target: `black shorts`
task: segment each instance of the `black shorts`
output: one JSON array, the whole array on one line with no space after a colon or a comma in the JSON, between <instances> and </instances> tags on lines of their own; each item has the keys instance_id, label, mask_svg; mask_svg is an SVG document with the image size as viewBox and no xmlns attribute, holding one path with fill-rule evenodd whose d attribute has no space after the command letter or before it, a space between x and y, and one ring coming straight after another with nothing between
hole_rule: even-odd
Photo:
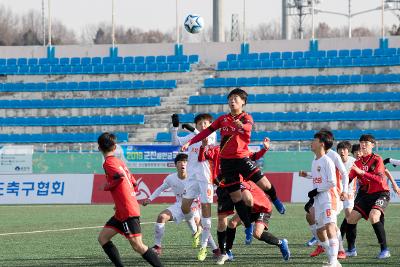
<instances>
[{"instance_id":1,"label":"black shorts","mask_svg":"<svg viewBox=\"0 0 400 267\"><path fill-rule=\"evenodd\" d=\"M388 206L390 199L390 192L385 191L381 192L377 192L372 194L368 194L361 191L359 191L357 195L355 200L354 209L360 213L363 217L364 219L368 220L369 214L371 210L372 209L376 209L380 210L384 215L384 209Z\"/></svg>"},{"instance_id":2,"label":"black shorts","mask_svg":"<svg viewBox=\"0 0 400 267\"><path fill-rule=\"evenodd\" d=\"M111 228L115 230L122 235L123 235L127 238L131 237L140 236L141 234L140 217L130 217L126 220L125 221L121 221L117 220L113 215L107 222L104 227L107 228Z\"/></svg>"},{"instance_id":3,"label":"black shorts","mask_svg":"<svg viewBox=\"0 0 400 267\"><path fill-rule=\"evenodd\" d=\"M221 176L224 177L224 182L229 192L233 192L240 189L240 174L244 180L251 180L256 184L263 176L260 170L253 161L248 158L242 158L240 159L220 159L221 167Z\"/></svg>"},{"instance_id":4,"label":"black shorts","mask_svg":"<svg viewBox=\"0 0 400 267\"><path fill-rule=\"evenodd\" d=\"M251 213L250 218L252 223L253 222L263 224L266 230L268 230L269 221L271 217L271 213L267 212L269 213Z\"/></svg>"},{"instance_id":5,"label":"black shorts","mask_svg":"<svg viewBox=\"0 0 400 267\"><path fill-rule=\"evenodd\" d=\"M234 204L230 197L229 192L226 188L217 187L216 191L217 199L217 204L218 208L217 209L218 215L222 214L226 215L230 215L234 213Z\"/></svg>"}]
</instances>

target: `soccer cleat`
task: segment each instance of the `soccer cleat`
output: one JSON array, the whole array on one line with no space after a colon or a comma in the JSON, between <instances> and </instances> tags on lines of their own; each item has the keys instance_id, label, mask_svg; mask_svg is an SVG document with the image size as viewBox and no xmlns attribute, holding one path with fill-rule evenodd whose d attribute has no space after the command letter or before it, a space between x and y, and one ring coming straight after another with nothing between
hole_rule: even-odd
<instances>
[{"instance_id":1,"label":"soccer cleat","mask_svg":"<svg viewBox=\"0 0 400 267\"><path fill-rule=\"evenodd\" d=\"M290 251L288 245L288 241L286 239L282 239L281 241L281 245L280 243L279 247L282 254L283 259L285 260L283 261L288 261L290 258Z\"/></svg>"},{"instance_id":2,"label":"soccer cleat","mask_svg":"<svg viewBox=\"0 0 400 267\"><path fill-rule=\"evenodd\" d=\"M316 245L318 241L317 240L314 236L310 239L310 240L306 242L306 246L310 247Z\"/></svg>"},{"instance_id":3,"label":"soccer cleat","mask_svg":"<svg viewBox=\"0 0 400 267\"><path fill-rule=\"evenodd\" d=\"M346 255L345 251L338 251L337 259L346 259Z\"/></svg>"},{"instance_id":4,"label":"soccer cleat","mask_svg":"<svg viewBox=\"0 0 400 267\"><path fill-rule=\"evenodd\" d=\"M217 259L220 258L221 254L222 255L220 250L221 249L217 248L212 251L213 253L213 259Z\"/></svg>"},{"instance_id":5,"label":"soccer cleat","mask_svg":"<svg viewBox=\"0 0 400 267\"><path fill-rule=\"evenodd\" d=\"M338 261L334 262L336 263L326 263L321 267L342 267L341 263Z\"/></svg>"},{"instance_id":6,"label":"soccer cleat","mask_svg":"<svg viewBox=\"0 0 400 267\"><path fill-rule=\"evenodd\" d=\"M228 261L233 261L234 260L234 256L232 251L231 250L227 250L226 253L226 254L228 257Z\"/></svg>"},{"instance_id":7,"label":"soccer cleat","mask_svg":"<svg viewBox=\"0 0 400 267\"><path fill-rule=\"evenodd\" d=\"M199 227L197 232L192 236L193 240L192 241L192 246L193 248L197 248L200 242L200 237L202 232L202 228L200 227Z\"/></svg>"},{"instance_id":8,"label":"soccer cleat","mask_svg":"<svg viewBox=\"0 0 400 267\"><path fill-rule=\"evenodd\" d=\"M352 248L354 249L348 250L346 252L346 256L349 257L355 257L357 256L357 252L356 248Z\"/></svg>"},{"instance_id":9,"label":"soccer cleat","mask_svg":"<svg viewBox=\"0 0 400 267\"><path fill-rule=\"evenodd\" d=\"M247 228L245 228L245 243L246 245L250 245L252 243L253 235L253 229L254 227L252 223L251 226Z\"/></svg>"},{"instance_id":10,"label":"soccer cleat","mask_svg":"<svg viewBox=\"0 0 400 267\"><path fill-rule=\"evenodd\" d=\"M153 251L159 256L161 256L162 252L162 248L160 246L156 245L155 244L152 248Z\"/></svg>"},{"instance_id":11,"label":"soccer cleat","mask_svg":"<svg viewBox=\"0 0 400 267\"><path fill-rule=\"evenodd\" d=\"M273 203L275 207L278 211L281 214L285 214L286 209L283 203L277 198L274 202L273 200Z\"/></svg>"},{"instance_id":12,"label":"soccer cleat","mask_svg":"<svg viewBox=\"0 0 400 267\"><path fill-rule=\"evenodd\" d=\"M390 251L387 249L382 250L377 256L377 259L383 259L391 257Z\"/></svg>"},{"instance_id":13,"label":"soccer cleat","mask_svg":"<svg viewBox=\"0 0 400 267\"><path fill-rule=\"evenodd\" d=\"M224 255L221 255L218 259L216 263L218 265L222 265L226 262L225 261L229 260L229 258L227 254L222 254Z\"/></svg>"},{"instance_id":14,"label":"soccer cleat","mask_svg":"<svg viewBox=\"0 0 400 267\"><path fill-rule=\"evenodd\" d=\"M314 251L310 254L310 257L315 257L320 255L321 254L325 252L324 248L322 246L318 245Z\"/></svg>"},{"instance_id":15,"label":"soccer cleat","mask_svg":"<svg viewBox=\"0 0 400 267\"><path fill-rule=\"evenodd\" d=\"M200 261L204 261L207 255L207 247L203 247L201 248L200 248L197 258Z\"/></svg>"}]
</instances>

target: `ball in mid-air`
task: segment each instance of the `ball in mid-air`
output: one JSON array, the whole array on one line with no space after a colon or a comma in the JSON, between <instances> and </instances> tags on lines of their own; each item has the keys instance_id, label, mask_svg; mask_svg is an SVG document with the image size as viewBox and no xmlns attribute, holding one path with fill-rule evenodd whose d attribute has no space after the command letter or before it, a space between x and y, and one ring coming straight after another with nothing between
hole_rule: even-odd
<instances>
[{"instance_id":1,"label":"ball in mid-air","mask_svg":"<svg viewBox=\"0 0 400 267\"><path fill-rule=\"evenodd\" d=\"M202 29L204 25L204 21L202 17L197 15L191 14L189 14L186 18L184 24L185 29L190 33L194 34L199 33Z\"/></svg>"}]
</instances>

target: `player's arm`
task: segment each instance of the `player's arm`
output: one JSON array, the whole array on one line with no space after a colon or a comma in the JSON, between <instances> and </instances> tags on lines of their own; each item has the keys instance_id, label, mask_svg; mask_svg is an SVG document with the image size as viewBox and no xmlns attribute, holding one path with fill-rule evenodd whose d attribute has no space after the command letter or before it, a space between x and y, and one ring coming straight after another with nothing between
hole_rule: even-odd
<instances>
[{"instance_id":1,"label":"player's arm","mask_svg":"<svg viewBox=\"0 0 400 267\"><path fill-rule=\"evenodd\" d=\"M107 175L112 178L111 182L107 182L104 187L103 190L106 191L111 191L115 189L116 187L122 183L125 176L124 172L120 171L119 169L114 166L110 165L106 165L105 168Z\"/></svg>"},{"instance_id":2,"label":"player's arm","mask_svg":"<svg viewBox=\"0 0 400 267\"><path fill-rule=\"evenodd\" d=\"M220 117L219 118L213 122L210 126L203 130L198 134L195 136L185 144L182 146L181 150L184 151L191 145L201 141L202 140L207 137L212 133L220 128Z\"/></svg>"},{"instance_id":3,"label":"player's arm","mask_svg":"<svg viewBox=\"0 0 400 267\"><path fill-rule=\"evenodd\" d=\"M387 158L383 161L385 165L389 163L393 165L395 167L400 165L400 160L395 159L391 158Z\"/></svg>"},{"instance_id":4,"label":"player's arm","mask_svg":"<svg viewBox=\"0 0 400 267\"><path fill-rule=\"evenodd\" d=\"M314 178L310 175L312 174L307 173L306 171L300 170L298 175L301 177L308 179L312 179Z\"/></svg>"},{"instance_id":5,"label":"player's arm","mask_svg":"<svg viewBox=\"0 0 400 267\"><path fill-rule=\"evenodd\" d=\"M334 165L335 163L336 168L338 168L340 174L342 179L342 194L346 194L346 198L348 193L349 178L349 174L343 162L338 154L336 154L335 160Z\"/></svg>"},{"instance_id":6,"label":"player's arm","mask_svg":"<svg viewBox=\"0 0 400 267\"><path fill-rule=\"evenodd\" d=\"M250 156L250 159L253 161L255 161L263 157L268 150L269 150L270 144L270 139L267 137L266 137L263 142L263 148L260 150L256 152L252 152Z\"/></svg>"},{"instance_id":7,"label":"player's arm","mask_svg":"<svg viewBox=\"0 0 400 267\"><path fill-rule=\"evenodd\" d=\"M162 185L161 185L152 193L150 197L143 201L142 205L145 206L152 202L155 199L164 191L170 188L170 186L167 180L168 179L165 179Z\"/></svg>"},{"instance_id":8,"label":"player's arm","mask_svg":"<svg viewBox=\"0 0 400 267\"><path fill-rule=\"evenodd\" d=\"M237 131L240 129L241 129L247 132L251 132L253 124L254 124L253 120L251 116L247 114L242 118L239 120L234 121L234 122L238 128Z\"/></svg>"},{"instance_id":9,"label":"player's arm","mask_svg":"<svg viewBox=\"0 0 400 267\"><path fill-rule=\"evenodd\" d=\"M358 178L365 181L365 180L369 182L370 181L381 182L385 177L384 172L385 174L385 170L382 158L378 157L373 164L375 164L375 167L372 172L367 172L363 170L362 170L355 165L352 166L352 168L357 174Z\"/></svg>"},{"instance_id":10,"label":"player's arm","mask_svg":"<svg viewBox=\"0 0 400 267\"><path fill-rule=\"evenodd\" d=\"M400 189L397 184L394 178L388 169L385 168L385 174L388 178L390 181L392 185L393 191L400 196Z\"/></svg>"}]
</instances>

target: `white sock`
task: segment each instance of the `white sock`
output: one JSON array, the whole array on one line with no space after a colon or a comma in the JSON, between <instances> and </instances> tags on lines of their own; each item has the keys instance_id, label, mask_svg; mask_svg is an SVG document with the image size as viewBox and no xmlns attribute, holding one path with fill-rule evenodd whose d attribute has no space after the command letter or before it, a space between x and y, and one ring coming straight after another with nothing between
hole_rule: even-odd
<instances>
[{"instance_id":1,"label":"white sock","mask_svg":"<svg viewBox=\"0 0 400 267\"><path fill-rule=\"evenodd\" d=\"M326 241L321 241L320 244L324 249L327 256L329 262L330 257L329 242L328 240L324 240Z\"/></svg>"},{"instance_id":2,"label":"white sock","mask_svg":"<svg viewBox=\"0 0 400 267\"><path fill-rule=\"evenodd\" d=\"M156 223L155 226L155 245L162 247L161 246L161 242L164 235L165 225L165 223Z\"/></svg>"},{"instance_id":3,"label":"white sock","mask_svg":"<svg viewBox=\"0 0 400 267\"><path fill-rule=\"evenodd\" d=\"M329 263L332 264L337 262L337 258L339 246L339 242L337 238L333 238L335 239L329 239Z\"/></svg>"},{"instance_id":4,"label":"white sock","mask_svg":"<svg viewBox=\"0 0 400 267\"><path fill-rule=\"evenodd\" d=\"M342 238L340 229L337 227L337 236L339 247L339 251L344 251L343 243L343 239Z\"/></svg>"},{"instance_id":5,"label":"white sock","mask_svg":"<svg viewBox=\"0 0 400 267\"><path fill-rule=\"evenodd\" d=\"M321 245L321 242L319 238L318 239L317 228L316 224L312 224L314 225L309 225L310 230L312 234L316 239L319 245Z\"/></svg>"},{"instance_id":6,"label":"white sock","mask_svg":"<svg viewBox=\"0 0 400 267\"><path fill-rule=\"evenodd\" d=\"M202 217L201 220L202 225L203 229L203 231L201 237L201 247L206 247L209 239L210 233L211 235L210 229L211 231L211 218L206 218Z\"/></svg>"},{"instance_id":7,"label":"white sock","mask_svg":"<svg viewBox=\"0 0 400 267\"><path fill-rule=\"evenodd\" d=\"M209 235L208 244L211 248L213 250L217 249L218 247L215 242L212 235L211 234Z\"/></svg>"},{"instance_id":8,"label":"white sock","mask_svg":"<svg viewBox=\"0 0 400 267\"><path fill-rule=\"evenodd\" d=\"M189 213L185 214L184 215L185 220L188 222L193 219L193 213L191 210Z\"/></svg>"},{"instance_id":9,"label":"white sock","mask_svg":"<svg viewBox=\"0 0 400 267\"><path fill-rule=\"evenodd\" d=\"M194 218L193 216L190 220L186 220L186 222L190 229L192 233L192 235L196 233L197 231L197 226L195 222Z\"/></svg>"}]
</instances>

